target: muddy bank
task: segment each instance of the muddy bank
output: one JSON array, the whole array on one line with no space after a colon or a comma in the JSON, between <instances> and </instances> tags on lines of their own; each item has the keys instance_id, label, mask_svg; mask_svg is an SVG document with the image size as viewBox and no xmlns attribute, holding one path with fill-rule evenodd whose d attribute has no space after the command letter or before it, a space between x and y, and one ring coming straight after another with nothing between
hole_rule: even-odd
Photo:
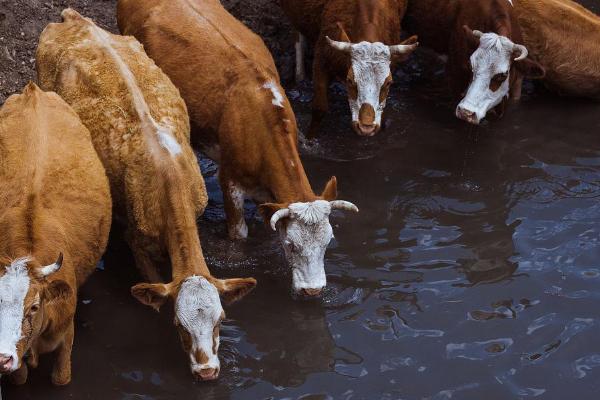
<instances>
[{"instance_id":1,"label":"muddy bank","mask_svg":"<svg viewBox=\"0 0 600 400\"><path fill-rule=\"evenodd\" d=\"M0 0L0 104L13 93L19 92L29 80L35 80L35 54L39 35L48 23L61 21L60 14L64 8L72 7L83 15L91 18L100 26L112 32L118 32L116 20L116 0ZM271 51L275 55L278 68L285 81L293 75L293 40L290 26L284 16L276 0L223 0L224 6L254 31L263 37Z\"/></svg>"}]
</instances>

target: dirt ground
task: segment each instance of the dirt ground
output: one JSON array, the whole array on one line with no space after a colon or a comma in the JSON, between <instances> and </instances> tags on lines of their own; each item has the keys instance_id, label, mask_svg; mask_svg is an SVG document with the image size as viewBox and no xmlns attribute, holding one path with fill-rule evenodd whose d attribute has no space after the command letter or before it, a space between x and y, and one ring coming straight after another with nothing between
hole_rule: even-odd
<instances>
[{"instance_id":1,"label":"dirt ground","mask_svg":"<svg viewBox=\"0 0 600 400\"><path fill-rule=\"evenodd\" d=\"M100 26L117 34L116 15L116 0L0 0L0 105L10 95L20 91L29 80L35 80L35 53L39 35L48 23L60 21L60 13L64 8L72 7L83 15L91 18ZM292 31L276 0L221 0L225 7L254 31L262 36L275 57L282 79L287 80L291 78L293 73L293 44Z\"/></svg>"}]
</instances>

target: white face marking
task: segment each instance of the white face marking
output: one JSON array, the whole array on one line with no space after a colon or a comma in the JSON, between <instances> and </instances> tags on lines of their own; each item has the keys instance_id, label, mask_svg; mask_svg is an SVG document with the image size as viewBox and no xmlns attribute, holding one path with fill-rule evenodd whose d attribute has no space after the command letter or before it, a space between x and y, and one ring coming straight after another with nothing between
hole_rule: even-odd
<instances>
[{"instance_id":1,"label":"white face marking","mask_svg":"<svg viewBox=\"0 0 600 400\"><path fill-rule=\"evenodd\" d=\"M29 258L21 258L14 261L10 266L6 267L6 273L0 279L0 353L13 358L12 371L16 370L19 364L19 358L17 352L17 345L22 336L22 324L24 316L24 301L30 286L30 279L28 275L27 264L30 260Z\"/></svg>"},{"instance_id":2,"label":"white face marking","mask_svg":"<svg viewBox=\"0 0 600 400\"><path fill-rule=\"evenodd\" d=\"M264 89L267 89L271 91L273 96L272 104L276 106L277 107L284 108L284 98L276 83L273 81L267 81L263 86Z\"/></svg>"},{"instance_id":3,"label":"white face marking","mask_svg":"<svg viewBox=\"0 0 600 400\"><path fill-rule=\"evenodd\" d=\"M503 99L509 95L510 85L509 86L510 77L511 59L513 56L514 43L509 39L494 33L484 33L480 39L480 44L477 50L471 55L470 60L473 76L471 83L464 98L457 107L457 116L460 110L466 110L467 112L474 113L475 121L477 123L486 117L487 112L501 103ZM499 74L506 74L506 78L496 91L493 91L489 88L493 78Z\"/></svg>"},{"instance_id":4,"label":"white face marking","mask_svg":"<svg viewBox=\"0 0 600 400\"><path fill-rule=\"evenodd\" d=\"M363 104L371 105L375 111L375 124L380 126L382 114L386 104L386 99L379 103L381 89L387 78L390 74L391 54L388 46L378 42L375 43L363 42L357 44L353 44L351 50L351 61L358 94L356 100L348 98L352 116L353 122L359 122L359 110Z\"/></svg>"},{"instance_id":5,"label":"white face marking","mask_svg":"<svg viewBox=\"0 0 600 400\"><path fill-rule=\"evenodd\" d=\"M107 51L111 58L115 63L120 72L122 77L126 84L133 100L134 106L140 120L142 130L145 134L151 146L155 139L148 130L154 131L160 145L169 152L170 155L175 156L181 153L181 148L172 133L171 125L162 121L158 124L152 116L150 110L136 79L129 67L115 49L113 41L109 33L97 27L90 21L86 19L90 25L89 30L92 37ZM142 47L137 45L130 44L129 46L133 51L141 52Z\"/></svg>"},{"instance_id":6,"label":"white face marking","mask_svg":"<svg viewBox=\"0 0 600 400\"><path fill-rule=\"evenodd\" d=\"M191 338L190 360L192 373L199 373L201 369L211 368L218 369L220 365L218 357L219 337L217 337L215 351L213 351L213 329L219 324L223 310L216 287L203 277L199 276L190 276L182 284L175 302L175 313L177 321L189 334ZM199 350L208 356L208 361L202 365L194 356Z\"/></svg>"},{"instance_id":7,"label":"white face marking","mask_svg":"<svg viewBox=\"0 0 600 400\"><path fill-rule=\"evenodd\" d=\"M284 248L286 259L292 268L293 290L297 293L303 289L322 289L326 284L326 276L324 266L324 258L326 249L333 236L332 229L328 218L331 212L331 206L328 201L317 200L309 203L293 203L288 206L291 213L285 224L279 224L277 229Z\"/></svg>"}]
</instances>

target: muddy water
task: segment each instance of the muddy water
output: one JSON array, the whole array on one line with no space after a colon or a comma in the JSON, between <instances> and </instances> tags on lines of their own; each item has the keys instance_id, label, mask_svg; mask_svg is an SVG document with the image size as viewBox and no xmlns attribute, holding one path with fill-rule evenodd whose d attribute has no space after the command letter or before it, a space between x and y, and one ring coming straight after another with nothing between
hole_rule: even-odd
<instances>
[{"instance_id":1,"label":"muddy water","mask_svg":"<svg viewBox=\"0 0 600 400\"><path fill-rule=\"evenodd\" d=\"M221 196L216 181L216 166L203 160L212 202L200 224L204 248L215 276L256 276L260 283L256 291L238 304L229 308L222 332L222 374L218 383L194 384L172 323L172 313L168 306L159 314L134 302L128 288L139 280L130 254L117 231L101 269L81 291L73 363L73 383L64 389L50 387L48 358L23 388L4 387L5 399L366 399L511 399L534 397L545 399L596 399L600 386L600 261L600 104L557 98L540 88L526 87L527 96L500 121L491 121L474 130L453 118L451 100L446 98L439 66L425 69L413 64L396 76L396 87L388 108L388 128L372 140L359 140L347 127L347 107L339 100L324 126L325 137L303 146L305 165L315 188L321 188L331 174L338 176L341 197L360 205L360 215L335 214L332 218L336 237L325 256L329 285L322 301L294 302L289 295L290 278L274 236L261 223L252 204L246 205L251 237L244 243L231 243L226 238ZM291 91L302 127L307 127L309 90Z\"/></svg>"}]
</instances>

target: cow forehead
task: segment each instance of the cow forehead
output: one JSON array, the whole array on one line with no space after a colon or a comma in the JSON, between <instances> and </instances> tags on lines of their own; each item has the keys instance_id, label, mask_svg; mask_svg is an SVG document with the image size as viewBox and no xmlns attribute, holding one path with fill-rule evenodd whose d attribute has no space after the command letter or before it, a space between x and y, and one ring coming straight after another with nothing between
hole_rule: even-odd
<instances>
[{"instance_id":1,"label":"cow forehead","mask_svg":"<svg viewBox=\"0 0 600 400\"><path fill-rule=\"evenodd\" d=\"M372 43L368 42L359 42L361 43L351 45L351 58L354 63L390 63L391 55L389 47L379 42Z\"/></svg>"},{"instance_id":2,"label":"cow forehead","mask_svg":"<svg viewBox=\"0 0 600 400\"><path fill-rule=\"evenodd\" d=\"M6 267L5 272L0 278L0 303L7 304L23 303L30 286L30 279L27 267L27 263L31 260L28 258L22 258L16 260Z\"/></svg>"},{"instance_id":3,"label":"cow forehead","mask_svg":"<svg viewBox=\"0 0 600 400\"><path fill-rule=\"evenodd\" d=\"M305 224L312 225L317 224L324 221L328 221L329 216L331 212L331 206L329 202L324 200L317 200L312 202L303 202L293 203L288 206L294 219Z\"/></svg>"},{"instance_id":4,"label":"cow forehead","mask_svg":"<svg viewBox=\"0 0 600 400\"><path fill-rule=\"evenodd\" d=\"M480 39L480 44L477 50L473 54L471 58L472 62L475 66L503 63L508 63L514 46L513 42L509 39L503 36L500 36L494 33L484 33Z\"/></svg>"},{"instance_id":5,"label":"cow forehead","mask_svg":"<svg viewBox=\"0 0 600 400\"><path fill-rule=\"evenodd\" d=\"M193 276L186 279L182 284L178 294L175 306L175 312L181 324L189 331L194 331L200 329L208 328L212 329L212 325L209 327L204 325L212 324L218 319L223 311L218 292L215 286L210 283L206 278L199 276Z\"/></svg>"}]
</instances>

